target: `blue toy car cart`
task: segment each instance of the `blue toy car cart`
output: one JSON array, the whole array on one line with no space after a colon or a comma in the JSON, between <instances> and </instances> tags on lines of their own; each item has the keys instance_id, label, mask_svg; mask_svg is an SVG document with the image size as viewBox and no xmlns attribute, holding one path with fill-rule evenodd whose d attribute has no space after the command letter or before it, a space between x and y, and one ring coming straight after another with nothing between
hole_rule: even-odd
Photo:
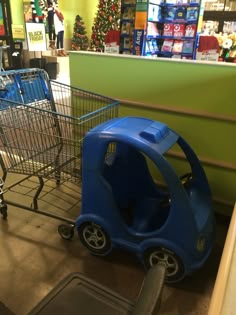
<instances>
[{"instance_id":1,"label":"blue toy car cart","mask_svg":"<svg viewBox=\"0 0 236 315\"><path fill-rule=\"evenodd\" d=\"M214 236L214 221L212 207L211 193L205 173L196 155L186 141L179 135L164 124L146 118L130 117L112 119L92 129L85 137L83 144L82 179L83 184L81 213L75 222L81 241L93 254L106 255L115 247L134 252L144 264L147 269L161 260L167 264L166 282L175 282L180 280L186 275L201 267L208 257L212 249ZM190 166L191 172L179 177L169 161L167 151L175 145L183 152ZM153 180L153 175L157 172L161 177L162 186Z\"/></svg>"}]
</instances>

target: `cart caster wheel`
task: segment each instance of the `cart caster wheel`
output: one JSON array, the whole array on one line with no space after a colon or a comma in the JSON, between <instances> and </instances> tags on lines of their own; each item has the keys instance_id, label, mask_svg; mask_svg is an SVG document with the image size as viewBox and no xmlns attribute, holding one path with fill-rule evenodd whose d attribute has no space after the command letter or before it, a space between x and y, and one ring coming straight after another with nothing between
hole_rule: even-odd
<instances>
[{"instance_id":1,"label":"cart caster wheel","mask_svg":"<svg viewBox=\"0 0 236 315\"><path fill-rule=\"evenodd\" d=\"M179 281L183 279L185 273L184 270L184 266L182 260L172 251L166 248L158 247L156 248L149 248L144 254L144 264L147 269L151 268L151 267L159 262L164 262L166 265L166 271L165 282L168 283L174 283Z\"/></svg>"},{"instance_id":2,"label":"cart caster wheel","mask_svg":"<svg viewBox=\"0 0 236 315\"><path fill-rule=\"evenodd\" d=\"M6 220L8 215L7 213L7 209L8 209L7 205L2 205L0 209L0 212L4 220Z\"/></svg>"},{"instance_id":3,"label":"cart caster wheel","mask_svg":"<svg viewBox=\"0 0 236 315\"><path fill-rule=\"evenodd\" d=\"M189 173L184 174L180 176L180 178L182 185L186 187L187 188L192 179L192 173L189 172Z\"/></svg>"},{"instance_id":4,"label":"cart caster wheel","mask_svg":"<svg viewBox=\"0 0 236 315\"><path fill-rule=\"evenodd\" d=\"M99 225L96 224L92 222L86 222L79 226L78 229L78 233L81 241L84 246L93 254L103 256L107 255L111 250L112 248L111 241L108 235L104 229Z\"/></svg>"},{"instance_id":5,"label":"cart caster wheel","mask_svg":"<svg viewBox=\"0 0 236 315\"><path fill-rule=\"evenodd\" d=\"M58 232L61 237L66 240L71 240L73 238L74 234L74 226L72 225L66 224L62 224L58 226Z\"/></svg>"}]
</instances>

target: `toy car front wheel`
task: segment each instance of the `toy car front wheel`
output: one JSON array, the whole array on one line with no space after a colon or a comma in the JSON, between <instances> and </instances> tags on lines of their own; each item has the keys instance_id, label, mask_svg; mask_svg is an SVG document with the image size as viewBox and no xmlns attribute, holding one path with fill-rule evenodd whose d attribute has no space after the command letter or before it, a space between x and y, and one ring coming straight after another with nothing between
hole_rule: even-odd
<instances>
[{"instance_id":1,"label":"toy car front wheel","mask_svg":"<svg viewBox=\"0 0 236 315\"><path fill-rule=\"evenodd\" d=\"M78 231L79 236L82 243L91 253L98 255L106 255L111 249L111 242L109 237L106 231L99 225L92 222L86 222L79 226Z\"/></svg>"},{"instance_id":2,"label":"toy car front wheel","mask_svg":"<svg viewBox=\"0 0 236 315\"><path fill-rule=\"evenodd\" d=\"M178 282L180 280L184 277L184 266L182 260L172 251L166 248L158 247L160 248L151 248L147 250L144 254L144 264L147 269L151 268L151 267L159 262L164 262L166 265L166 273L165 282L170 283Z\"/></svg>"}]
</instances>

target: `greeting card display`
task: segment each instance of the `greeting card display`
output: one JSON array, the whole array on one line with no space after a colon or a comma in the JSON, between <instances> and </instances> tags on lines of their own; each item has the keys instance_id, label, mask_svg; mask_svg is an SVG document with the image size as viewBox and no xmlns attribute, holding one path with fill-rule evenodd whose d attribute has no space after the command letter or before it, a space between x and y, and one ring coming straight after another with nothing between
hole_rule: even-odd
<instances>
[{"instance_id":1,"label":"greeting card display","mask_svg":"<svg viewBox=\"0 0 236 315\"><path fill-rule=\"evenodd\" d=\"M169 21L173 21L175 19L176 11L176 7L166 7L164 18Z\"/></svg>"},{"instance_id":2,"label":"greeting card display","mask_svg":"<svg viewBox=\"0 0 236 315\"><path fill-rule=\"evenodd\" d=\"M180 37L184 36L185 30L185 25L183 24L174 24L173 27L174 25L173 32L173 36L176 37Z\"/></svg>"},{"instance_id":3,"label":"greeting card display","mask_svg":"<svg viewBox=\"0 0 236 315\"><path fill-rule=\"evenodd\" d=\"M177 7L175 12L175 16L174 18L176 21L181 20L179 21L185 20L186 16L186 8L184 7Z\"/></svg>"},{"instance_id":4,"label":"greeting card display","mask_svg":"<svg viewBox=\"0 0 236 315\"><path fill-rule=\"evenodd\" d=\"M196 31L196 25L192 24L188 24L187 26L186 24L185 31L185 37L195 37Z\"/></svg>"},{"instance_id":5,"label":"greeting card display","mask_svg":"<svg viewBox=\"0 0 236 315\"><path fill-rule=\"evenodd\" d=\"M169 39L165 39L162 46L162 52L171 52L172 50L173 43L174 41Z\"/></svg>"},{"instance_id":6,"label":"greeting card display","mask_svg":"<svg viewBox=\"0 0 236 315\"><path fill-rule=\"evenodd\" d=\"M174 53L180 53L182 52L183 44L183 40L175 40L173 44L172 51Z\"/></svg>"},{"instance_id":7,"label":"greeting card display","mask_svg":"<svg viewBox=\"0 0 236 315\"><path fill-rule=\"evenodd\" d=\"M137 32L143 32L143 44L141 51L145 54L160 57L158 56L169 58L188 58L192 59L196 56L197 38L197 33L199 18L200 4L201 0L136 0L136 3L142 3L142 11L140 6L136 6L135 27ZM124 13L128 16L128 11ZM135 47L135 38L133 47ZM127 23L131 21L123 21Z\"/></svg>"},{"instance_id":8,"label":"greeting card display","mask_svg":"<svg viewBox=\"0 0 236 315\"><path fill-rule=\"evenodd\" d=\"M157 24L153 22L148 22L147 31L147 36L159 36L160 34L159 30L158 29Z\"/></svg>"},{"instance_id":9,"label":"greeting card display","mask_svg":"<svg viewBox=\"0 0 236 315\"><path fill-rule=\"evenodd\" d=\"M186 20L190 21L194 21L197 20L198 16L198 7L188 7L187 10L186 16Z\"/></svg>"},{"instance_id":10,"label":"greeting card display","mask_svg":"<svg viewBox=\"0 0 236 315\"><path fill-rule=\"evenodd\" d=\"M152 46L155 52L158 52L159 50L157 43L157 41L156 40L152 40L152 42L151 40Z\"/></svg>"},{"instance_id":11,"label":"greeting card display","mask_svg":"<svg viewBox=\"0 0 236 315\"><path fill-rule=\"evenodd\" d=\"M194 42L190 40L191 41L186 40L188 41L184 41L182 49L182 52L185 53L191 54L193 53L194 43Z\"/></svg>"},{"instance_id":12,"label":"greeting card display","mask_svg":"<svg viewBox=\"0 0 236 315\"><path fill-rule=\"evenodd\" d=\"M151 21L158 21L162 18L161 13L161 7L157 5L151 4L149 4L148 13L148 20Z\"/></svg>"},{"instance_id":13,"label":"greeting card display","mask_svg":"<svg viewBox=\"0 0 236 315\"><path fill-rule=\"evenodd\" d=\"M173 36L174 26L174 24L170 23L164 23L163 32L163 36Z\"/></svg>"}]
</instances>

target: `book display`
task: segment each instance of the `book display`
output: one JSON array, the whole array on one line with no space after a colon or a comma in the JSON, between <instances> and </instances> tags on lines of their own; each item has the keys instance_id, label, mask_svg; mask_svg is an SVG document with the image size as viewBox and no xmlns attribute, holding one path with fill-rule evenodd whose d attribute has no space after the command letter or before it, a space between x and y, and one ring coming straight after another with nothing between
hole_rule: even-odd
<instances>
[{"instance_id":1,"label":"book display","mask_svg":"<svg viewBox=\"0 0 236 315\"><path fill-rule=\"evenodd\" d=\"M123 54L132 54L133 48L133 40L134 28L135 14L136 0L122 0L121 5L121 9L120 40L120 53Z\"/></svg>"},{"instance_id":2,"label":"book display","mask_svg":"<svg viewBox=\"0 0 236 315\"><path fill-rule=\"evenodd\" d=\"M134 45L138 42L140 47L132 52L137 55L152 56L172 58L195 59L197 42L197 33L200 11L200 0L151 0L147 1L137 0L136 6L134 38ZM140 29L136 25L140 26L142 23L136 23L136 19L140 19L141 15L144 28ZM144 16L146 17L146 21L144 23ZM143 10L142 15L139 11Z\"/></svg>"}]
</instances>

